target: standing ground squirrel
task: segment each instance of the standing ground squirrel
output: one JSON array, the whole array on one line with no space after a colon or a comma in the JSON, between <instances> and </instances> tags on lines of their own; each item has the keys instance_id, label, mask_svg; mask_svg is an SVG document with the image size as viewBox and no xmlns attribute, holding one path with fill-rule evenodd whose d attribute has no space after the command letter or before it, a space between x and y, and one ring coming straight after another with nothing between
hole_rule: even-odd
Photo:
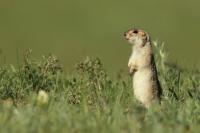
<instances>
[{"instance_id":1,"label":"standing ground squirrel","mask_svg":"<svg viewBox=\"0 0 200 133\"><path fill-rule=\"evenodd\" d=\"M157 75L156 65L155 65L152 46L151 44L150 37L147 32L144 31L139 29L131 29L124 33L125 38L132 44L133 44L132 48L132 53L129 59L128 65L130 72L133 76L133 82L134 94L137 99L148 108L152 101L156 100L160 101L160 97L162 93L162 91Z\"/></svg>"}]
</instances>

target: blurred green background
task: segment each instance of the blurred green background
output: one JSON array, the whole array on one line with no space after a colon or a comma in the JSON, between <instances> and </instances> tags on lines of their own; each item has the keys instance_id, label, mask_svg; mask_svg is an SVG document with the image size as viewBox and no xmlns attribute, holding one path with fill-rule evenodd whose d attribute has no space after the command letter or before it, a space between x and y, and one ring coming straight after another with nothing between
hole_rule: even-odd
<instances>
[{"instance_id":1,"label":"blurred green background","mask_svg":"<svg viewBox=\"0 0 200 133\"><path fill-rule=\"evenodd\" d=\"M114 71L127 68L127 62L131 52L130 46L123 37L124 31L133 27L137 27L147 30L151 35L153 40L157 40L165 42L166 47L170 53L170 60L176 62L184 67L199 67L199 59L200 55L199 51L200 47L199 41L200 21L200 1L196 0L192 0L188 1L184 0L169 0L165 1L157 0L125 0L121 1L113 0L0 0L0 64L17 64L19 55L21 61L23 51L28 48L33 49L33 56L39 57L44 54L52 53L58 56L66 69L71 70L76 62L87 56L97 56L102 59L106 68L110 71Z\"/></svg>"}]
</instances>

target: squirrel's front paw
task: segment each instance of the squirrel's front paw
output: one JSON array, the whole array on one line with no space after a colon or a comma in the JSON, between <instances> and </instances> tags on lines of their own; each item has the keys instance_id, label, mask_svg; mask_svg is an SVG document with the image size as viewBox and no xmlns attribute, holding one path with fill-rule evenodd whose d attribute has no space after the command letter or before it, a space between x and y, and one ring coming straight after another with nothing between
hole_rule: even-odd
<instances>
[{"instance_id":1,"label":"squirrel's front paw","mask_svg":"<svg viewBox=\"0 0 200 133\"><path fill-rule=\"evenodd\" d=\"M128 65L129 69L129 73L131 76L135 73L136 69L136 64L135 66L134 62L129 61Z\"/></svg>"},{"instance_id":2,"label":"squirrel's front paw","mask_svg":"<svg viewBox=\"0 0 200 133\"><path fill-rule=\"evenodd\" d=\"M130 68L129 71L129 73L131 76L135 73L136 69Z\"/></svg>"},{"instance_id":3,"label":"squirrel's front paw","mask_svg":"<svg viewBox=\"0 0 200 133\"><path fill-rule=\"evenodd\" d=\"M133 65L133 63L129 62L128 65L129 69L130 67L130 70Z\"/></svg>"},{"instance_id":4,"label":"squirrel's front paw","mask_svg":"<svg viewBox=\"0 0 200 133\"><path fill-rule=\"evenodd\" d=\"M133 70L129 70L129 75L132 76L133 74Z\"/></svg>"},{"instance_id":5,"label":"squirrel's front paw","mask_svg":"<svg viewBox=\"0 0 200 133\"><path fill-rule=\"evenodd\" d=\"M137 71L137 66L130 62L128 65L129 69L129 74L132 75Z\"/></svg>"}]
</instances>

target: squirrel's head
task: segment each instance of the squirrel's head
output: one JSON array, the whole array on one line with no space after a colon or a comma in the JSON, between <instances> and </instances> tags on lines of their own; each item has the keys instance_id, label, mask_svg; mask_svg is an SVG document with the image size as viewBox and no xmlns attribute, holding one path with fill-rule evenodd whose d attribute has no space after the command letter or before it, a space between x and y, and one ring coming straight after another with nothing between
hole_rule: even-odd
<instances>
[{"instance_id":1,"label":"squirrel's head","mask_svg":"<svg viewBox=\"0 0 200 133\"><path fill-rule=\"evenodd\" d=\"M143 31L144 30L137 29L133 28L135 29L131 29L125 32L124 35L127 40L132 44L140 45L143 46L148 42L150 42L150 38L147 32Z\"/></svg>"}]
</instances>

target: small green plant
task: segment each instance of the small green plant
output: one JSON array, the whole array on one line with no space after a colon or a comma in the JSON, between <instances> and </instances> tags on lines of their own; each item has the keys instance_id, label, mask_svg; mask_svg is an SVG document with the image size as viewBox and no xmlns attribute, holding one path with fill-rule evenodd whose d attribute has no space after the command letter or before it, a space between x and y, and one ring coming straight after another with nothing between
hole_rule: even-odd
<instances>
[{"instance_id":1,"label":"small green plant","mask_svg":"<svg viewBox=\"0 0 200 133\"><path fill-rule=\"evenodd\" d=\"M39 90L43 90L48 91L52 88L56 81L57 75L62 72L62 68L58 61L57 57L56 57L52 55L47 56L43 56L41 61L37 61L33 60L30 58L31 50L27 50L24 55L24 65L23 63L21 70L20 68L20 73L23 78L24 82L29 83L27 84L31 85L32 89L37 91Z\"/></svg>"}]
</instances>

